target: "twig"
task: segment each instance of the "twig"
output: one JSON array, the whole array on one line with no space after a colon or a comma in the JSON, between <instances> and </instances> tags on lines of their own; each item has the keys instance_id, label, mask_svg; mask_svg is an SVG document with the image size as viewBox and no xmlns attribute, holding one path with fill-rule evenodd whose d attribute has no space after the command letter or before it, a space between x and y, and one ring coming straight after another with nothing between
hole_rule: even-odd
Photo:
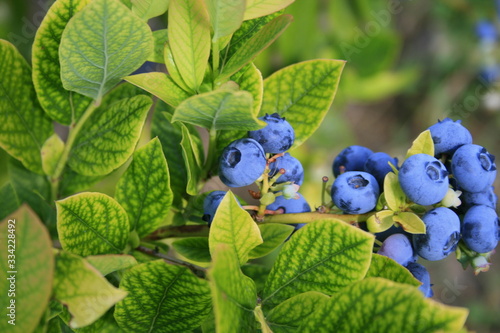
<instances>
[{"instance_id":1,"label":"twig","mask_svg":"<svg viewBox=\"0 0 500 333\"><path fill-rule=\"evenodd\" d=\"M144 246L140 246L135 249L141 252L155 257L160 258L167 262L172 264L184 266L188 268L196 275L203 278L206 276L206 269L202 267L183 261L176 258L170 257L155 250Z\"/></svg>"}]
</instances>

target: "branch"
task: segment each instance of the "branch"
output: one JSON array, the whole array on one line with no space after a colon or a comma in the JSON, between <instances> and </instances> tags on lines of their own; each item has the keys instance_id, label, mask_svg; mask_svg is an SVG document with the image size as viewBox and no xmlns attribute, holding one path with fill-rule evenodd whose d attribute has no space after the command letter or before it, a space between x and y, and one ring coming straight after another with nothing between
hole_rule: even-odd
<instances>
[{"instance_id":1,"label":"branch","mask_svg":"<svg viewBox=\"0 0 500 333\"><path fill-rule=\"evenodd\" d=\"M206 269L202 267L180 260L176 258L170 257L155 250L144 246L140 246L135 249L148 255L163 259L165 261L172 264L184 266L188 268L197 276L203 278L206 276Z\"/></svg>"},{"instance_id":2,"label":"branch","mask_svg":"<svg viewBox=\"0 0 500 333\"><path fill-rule=\"evenodd\" d=\"M349 215L345 214L333 214L314 212L309 212L307 213L283 214L279 214L267 216L263 219L265 220L260 223L279 223L288 224L309 223L313 222L317 220L339 220L350 224L354 224L358 222L364 222L372 215L376 212L372 212L364 214Z\"/></svg>"},{"instance_id":3,"label":"branch","mask_svg":"<svg viewBox=\"0 0 500 333\"><path fill-rule=\"evenodd\" d=\"M186 225L182 226L169 226L158 229L154 232L145 238L152 240L157 240L166 238L179 237L199 237L208 236L209 232L209 228L208 225Z\"/></svg>"}]
</instances>

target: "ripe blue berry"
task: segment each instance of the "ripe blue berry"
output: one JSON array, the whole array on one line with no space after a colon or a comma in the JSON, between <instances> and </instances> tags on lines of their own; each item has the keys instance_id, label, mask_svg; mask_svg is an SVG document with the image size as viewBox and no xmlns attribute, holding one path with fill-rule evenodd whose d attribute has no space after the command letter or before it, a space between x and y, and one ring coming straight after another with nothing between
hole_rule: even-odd
<instances>
[{"instance_id":1,"label":"ripe blue berry","mask_svg":"<svg viewBox=\"0 0 500 333\"><path fill-rule=\"evenodd\" d=\"M421 205L431 205L440 202L444 197L448 190L448 173L442 163L432 156L425 154L417 154L409 157L402 165L399 171L398 178L402 189L411 201Z\"/></svg>"},{"instance_id":2,"label":"ripe blue berry","mask_svg":"<svg viewBox=\"0 0 500 333\"><path fill-rule=\"evenodd\" d=\"M476 33L477 35L480 39L488 41L493 42L497 39L498 34L495 26L492 22L485 20L481 21L476 24Z\"/></svg>"},{"instance_id":3,"label":"ripe blue berry","mask_svg":"<svg viewBox=\"0 0 500 333\"><path fill-rule=\"evenodd\" d=\"M245 138L243 139L235 140L223 150L219 167L219 175L222 182L229 187L240 187L249 185L256 181L261 176L265 169L266 165L266 160L264 151L258 142L252 139Z\"/></svg>"},{"instance_id":4,"label":"ripe blue berry","mask_svg":"<svg viewBox=\"0 0 500 333\"><path fill-rule=\"evenodd\" d=\"M413 242L414 248L418 255L427 260L433 261L442 259L448 256L451 252L455 251L457 245L460 238L460 221L458 217L454 212L447 208L441 207L428 211L422 218L422 219L426 227L426 234L413 234Z\"/></svg>"},{"instance_id":5,"label":"ripe blue berry","mask_svg":"<svg viewBox=\"0 0 500 333\"><path fill-rule=\"evenodd\" d=\"M412 246L411 242L407 236L399 233L400 234L394 234L390 236L385 240L377 253L384 256L388 257L392 259L401 265L406 266L408 263L416 260Z\"/></svg>"},{"instance_id":6,"label":"ripe blue berry","mask_svg":"<svg viewBox=\"0 0 500 333\"><path fill-rule=\"evenodd\" d=\"M248 136L261 144L266 153L282 153L288 150L293 145L295 136L293 127L283 117L282 119L278 113L274 113L271 115L266 115L259 118L267 123L267 126L258 130L248 132Z\"/></svg>"},{"instance_id":7,"label":"ripe blue berry","mask_svg":"<svg viewBox=\"0 0 500 333\"><path fill-rule=\"evenodd\" d=\"M468 192L479 192L486 191L493 183L495 179L497 171L496 170L495 157L489 153L486 149L481 146L473 144L469 144L463 146L458 149L453 156L451 166L453 175L455 178L460 188Z\"/></svg>"},{"instance_id":8,"label":"ripe blue berry","mask_svg":"<svg viewBox=\"0 0 500 333\"><path fill-rule=\"evenodd\" d=\"M364 166L364 171L369 173L373 175L377 181L381 190L383 187L384 179L387 174L392 171L392 169L389 164L389 162L393 164L397 169L398 160L383 152L376 152L369 156Z\"/></svg>"},{"instance_id":9,"label":"ripe blue berry","mask_svg":"<svg viewBox=\"0 0 500 333\"><path fill-rule=\"evenodd\" d=\"M365 172L351 171L342 174L335 179L331 189L331 197L336 206L341 209L344 213L353 214L362 214L370 211L375 208L379 194L379 187L375 178L371 175Z\"/></svg>"},{"instance_id":10,"label":"ripe blue berry","mask_svg":"<svg viewBox=\"0 0 500 333\"><path fill-rule=\"evenodd\" d=\"M420 264L415 262L410 262L406 267L412 274L415 278L421 282L422 284L418 289L423 293L425 297L432 297L433 293L430 282L430 277L429 273L425 267Z\"/></svg>"},{"instance_id":11,"label":"ripe blue berry","mask_svg":"<svg viewBox=\"0 0 500 333\"><path fill-rule=\"evenodd\" d=\"M280 176L277 180L276 183L292 182L298 185L302 185L304 178L304 170L300 161L293 157L288 153L282 156L277 158L274 162L270 163L269 168L270 169L269 176L272 177L276 175L281 169L285 169L285 173Z\"/></svg>"},{"instance_id":12,"label":"ripe blue berry","mask_svg":"<svg viewBox=\"0 0 500 333\"><path fill-rule=\"evenodd\" d=\"M286 199L282 196L278 196L273 203L267 206L267 209L275 211L279 209L283 209L283 213L303 213L311 211L310 206L305 199L300 193L296 193L300 196L296 199ZM299 229L306 225L305 223L295 224L295 230Z\"/></svg>"},{"instance_id":13,"label":"ripe blue berry","mask_svg":"<svg viewBox=\"0 0 500 333\"><path fill-rule=\"evenodd\" d=\"M339 153L333 162L333 172L336 178L340 175L340 168L343 167L345 171L364 171L364 166L369 156L373 154L373 151L368 148L361 146L354 145L346 148Z\"/></svg>"},{"instance_id":14,"label":"ripe blue berry","mask_svg":"<svg viewBox=\"0 0 500 333\"><path fill-rule=\"evenodd\" d=\"M470 208L466 213L463 219L463 224L462 229L463 239L468 248L479 253L484 253L489 252L496 248L500 237L499 220L495 210L490 207L479 205Z\"/></svg>"},{"instance_id":15,"label":"ripe blue berry","mask_svg":"<svg viewBox=\"0 0 500 333\"><path fill-rule=\"evenodd\" d=\"M473 193L474 192L469 192L463 191L460 197L462 203L460 207L469 208L476 205L484 205L496 209L496 204L498 199L496 193L495 195L493 185L485 191Z\"/></svg>"},{"instance_id":16,"label":"ripe blue berry","mask_svg":"<svg viewBox=\"0 0 500 333\"><path fill-rule=\"evenodd\" d=\"M213 220L215 214L217 209L227 192L225 191L213 191L206 196L204 200L203 206L203 210L204 214L202 218L205 221L210 225Z\"/></svg>"},{"instance_id":17,"label":"ripe blue berry","mask_svg":"<svg viewBox=\"0 0 500 333\"><path fill-rule=\"evenodd\" d=\"M445 119L429 127L434 144L435 152L435 156L439 156L444 153L448 154L452 154L461 146L465 144L472 144L472 137L469 131L461 124L461 120L454 121L449 118L445 118Z\"/></svg>"}]
</instances>

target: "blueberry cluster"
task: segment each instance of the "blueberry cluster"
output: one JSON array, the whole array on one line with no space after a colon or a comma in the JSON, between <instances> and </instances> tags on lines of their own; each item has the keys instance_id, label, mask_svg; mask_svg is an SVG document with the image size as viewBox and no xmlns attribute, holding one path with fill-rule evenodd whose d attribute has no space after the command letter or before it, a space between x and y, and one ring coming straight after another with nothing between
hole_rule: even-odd
<instances>
[{"instance_id":1,"label":"blueberry cluster","mask_svg":"<svg viewBox=\"0 0 500 333\"><path fill-rule=\"evenodd\" d=\"M248 132L248 137L232 141L223 151L220 159L219 170L219 177L224 184L229 187L241 187L250 185L257 182L261 188L261 192L256 195L267 210L278 211L282 213L299 213L311 211L309 204L297 191L304 179L304 171L301 163L287 152L294 143L295 136L294 129L288 121L276 113L259 118L268 124L261 129ZM204 220L211 223L216 210L225 194L225 191L213 191L204 200ZM303 225L297 224L296 230ZM263 185L264 177L268 179Z\"/></svg>"}]
</instances>

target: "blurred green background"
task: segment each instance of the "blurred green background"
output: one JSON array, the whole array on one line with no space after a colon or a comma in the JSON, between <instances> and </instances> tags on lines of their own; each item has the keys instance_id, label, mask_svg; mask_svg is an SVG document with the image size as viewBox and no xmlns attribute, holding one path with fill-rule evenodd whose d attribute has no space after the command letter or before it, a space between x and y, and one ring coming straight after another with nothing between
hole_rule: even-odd
<instances>
[{"instance_id":1,"label":"blurred green background","mask_svg":"<svg viewBox=\"0 0 500 333\"><path fill-rule=\"evenodd\" d=\"M297 0L287 11L296 17L294 22L276 43L257 58L256 62L265 77L278 69L296 62L317 58L331 58L347 60L335 101L323 124L311 139L291 153L302 161L306 170L306 179L301 191L313 207L321 204L321 177L326 176L332 177L331 164L335 156L345 147L353 144L364 145L375 151L384 151L402 160L413 139L421 132L438 120L447 117L461 120L472 134L475 143L485 146L492 153L500 157L500 81L496 81L492 73L488 80L481 73L486 68L494 69L500 59L498 37L480 38L476 32L477 24L486 20L500 29L497 3L492 0L475 1L471 0ZM500 259L498 253L489 272L476 277L470 269L464 271L454 258L424 264L429 268L434 285L435 299L445 304L469 307L471 311L467 325L470 330L478 332L500 332ZM26 58L30 59L31 46L36 30L52 1L38 0L0 0L0 37L14 43ZM5 181L7 155L0 149L0 185ZM112 192L116 176L95 186L95 190ZM151 22L154 30L165 26L164 18L157 18Z\"/></svg>"}]
</instances>

